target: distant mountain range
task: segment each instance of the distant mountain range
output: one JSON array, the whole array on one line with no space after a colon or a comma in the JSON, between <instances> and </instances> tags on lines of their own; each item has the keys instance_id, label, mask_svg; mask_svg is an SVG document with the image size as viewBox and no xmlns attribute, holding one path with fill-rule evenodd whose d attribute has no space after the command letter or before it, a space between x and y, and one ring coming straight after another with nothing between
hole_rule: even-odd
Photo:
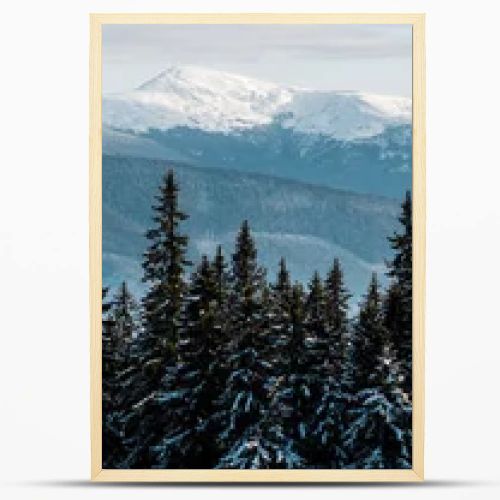
<instances>
[{"instance_id":1,"label":"distant mountain range","mask_svg":"<svg viewBox=\"0 0 500 500\"><path fill-rule=\"evenodd\" d=\"M142 254L146 247L145 232L151 225L151 204L167 168L173 168L180 187L180 206L190 217L182 228L190 236L189 257L196 262L204 254L213 255L217 244L221 243L228 260L233 251L235 237L242 221L248 219L257 243L259 260L269 271L268 278L273 281L280 256L286 257L293 279L307 284L315 269L325 274L336 256L341 259L350 288L357 298L365 291L371 272L384 273L383 259L391 254L386 237L396 228L399 205L396 201L376 196L357 194L268 176L217 169L206 169L160 160L103 156L103 282L114 287L125 278L138 293L142 290L140 284Z\"/></svg>"},{"instance_id":2,"label":"distant mountain range","mask_svg":"<svg viewBox=\"0 0 500 500\"><path fill-rule=\"evenodd\" d=\"M189 255L196 262L204 252L210 256L220 242L229 259L234 247L234 238L242 221L247 218L257 242L260 263L269 270L268 279L273 280L280 256L286 257L293 279L307 283L315 269L325 274L335 257L340 257L355 302L365 291L371 272L384 273L384 259L391 256L387 238L397 227L400 201L411 186L411 100L399 97L378 96L355 92L325 92L285 87L240 76L188 66L171 67L133 91L124 94L106 95L103 100L103 282L113 287L125 278L137 293L142 292L140 263L145 246L144 232L151 224L151 203L166 169L173 166L181 188L180 196L181 206L190 216L184 227L190 238Z\"/></svg>"},{"instance_id":3,"label":"distant mountain range","mask_svg":"<svg viewBox=\"0 0 500 500\"><path fill-rule=\"evenodd\" d=\"M106 95L103 100L103 148L106 153L173 160L206 167L227 168L248 172L257 172L337 188L383 195L400 199L411 185L411 100L403 97L380 96L356 92L327 92L285 87L236 75L188 66L173 66L130 93Z\"/></svg>"}]
</instances>

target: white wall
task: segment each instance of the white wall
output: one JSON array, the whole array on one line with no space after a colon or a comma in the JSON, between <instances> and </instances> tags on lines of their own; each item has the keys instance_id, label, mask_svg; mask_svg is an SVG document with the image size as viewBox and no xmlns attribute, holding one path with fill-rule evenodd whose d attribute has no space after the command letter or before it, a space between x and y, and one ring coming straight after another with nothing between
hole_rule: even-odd
<instances>
[{"instance_id":1,"label":"white wall","mask_svg":"<svg viewBox=\"0 0 500 500\"><path fill-rule=\"evenodd\" d=\"M313 494L323 499L337 494L343 498L401 498L499 498L500 486L489 481L499 480L499 371L500 331L498 320L500 289L499 114L498 2L476 1L291 1L254 0L243 2L217 1L61 1L51 0L27 2L19 0L2 3L0 78L1 173L0 188L0 305L2 341L0 345L0 473L8 498L39 498L158 497L202 494L205 498L252 498L260 493L292 498ZM426 474L430 484L402 490L398 487L348 487L338 491L323 487L314 490L273 488L270 492L253 489L180 489L170 488L120 489L84 484L89 475L88 243L87 234L88 206L88 12L175 11L280 11L286 7L290 11L427 12L428 152L427 411L426 444Z\"/></svg>"}]
</instances>

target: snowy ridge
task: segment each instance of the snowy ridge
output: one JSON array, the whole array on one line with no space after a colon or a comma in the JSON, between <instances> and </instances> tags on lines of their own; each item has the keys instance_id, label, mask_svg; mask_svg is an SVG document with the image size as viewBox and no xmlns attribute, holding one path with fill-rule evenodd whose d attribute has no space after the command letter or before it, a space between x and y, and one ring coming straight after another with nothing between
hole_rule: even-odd
<instances>
[{"instance_id":1,"label":"snowy ridge","mask_svg":"<svg viewBox=\"0 0 500 500\"><path fill-rule=\"evenodd\" d=\"M103 100L103 125L118 130L129 130L140 133L153 129L165 130L183 126L211 132L231 133L279 122L285 128L289 128L301 133L323 135L342 140L349 140L376 136L392 125L407 124L411 122L411 98L374 95L357 92L321 92L312 90L286 87L234 74L190 66L172 66L133 91L122 94L106 95Z\"/></svg>"}]
</instances>

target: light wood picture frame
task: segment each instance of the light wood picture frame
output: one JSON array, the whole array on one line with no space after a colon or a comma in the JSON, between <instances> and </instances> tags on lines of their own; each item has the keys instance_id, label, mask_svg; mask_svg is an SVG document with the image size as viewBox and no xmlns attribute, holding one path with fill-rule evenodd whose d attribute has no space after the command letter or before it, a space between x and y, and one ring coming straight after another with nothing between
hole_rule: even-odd
<instances>
[{"instance_id":1,"label":"light wood picture frame","mask_svg":"<svg viewBox=\"0 0 500 500\"><path fill-rule=\"evenodd\" d=\"M416 482L424 480L424 331L425 309L425 195L425 77L424 14L195 14L90 14L90 191L90 319L91 427L91 480L106 482L175 482L179 483L248 482L289 482L302 483L325 482ZM249 470L217 469L212 470L104 469L102 465L102 328L101 319L102 297L102 54L102 26L108 24L340 24L404 24L412 26L413 82L412 161L413 227L413 359L413 408L412 469L402 470L293 469Z\"/></svg>"}]
</instances>

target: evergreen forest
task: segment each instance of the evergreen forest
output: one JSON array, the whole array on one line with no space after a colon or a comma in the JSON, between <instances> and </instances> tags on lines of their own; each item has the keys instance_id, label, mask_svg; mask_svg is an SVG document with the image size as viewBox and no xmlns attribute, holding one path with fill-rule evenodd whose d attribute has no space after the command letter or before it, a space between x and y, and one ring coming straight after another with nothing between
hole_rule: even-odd
<instances>
[{"instance_id":1,"label":"evergreen forest","mask_svg":"<svg viewBox=\"0 0 500 500\"><path fill-rule=\"evenodd\" d=\"M266 468L359 469L409 469L412 464L412 199L409 191L401 204L400 229L388 236L393 256L386 262L387 286L382 288L374 273L362 301L353 309L340 260L332 254L330 271L324 276L314 272L307 285L293 280L282 257L276 276L269 276L260 263L249 220L242 220L231 255L224 255L220 245L213 256L203 256L198 263L187 259L189 240L182 227L189 215L179 207L179 189L173 170L167 171L152 206L152 223L146 234L147 248L143 260L144 297L134 297L125 281L116 290L102 289L102 379L103 469L255 469Z\"/></svg>"}]
</instances>

